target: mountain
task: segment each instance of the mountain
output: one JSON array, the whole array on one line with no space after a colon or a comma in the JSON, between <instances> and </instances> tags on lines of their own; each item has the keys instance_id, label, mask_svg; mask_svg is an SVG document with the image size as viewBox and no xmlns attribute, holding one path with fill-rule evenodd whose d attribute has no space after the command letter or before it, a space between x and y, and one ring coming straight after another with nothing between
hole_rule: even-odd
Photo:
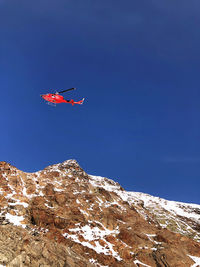
<instances>
[{"instance_id":1,"label":"mountain","mask_svg":"<svg viewBox=\"0 0 200 267\"><path fill-rule=\"evenodd\" d=\"M0 266L14 267L23 266L40 266L44 267L53 266L87 267L96 266L130 267L134 266L143 267L179 267L200 266L200 205L169 201L141 193L125 191L118 183L104 177L89 175L81 168L75 160L67 160L62 163L53 165L34 173L26 173L5 162L0 162Z\"/></svg>"}]
</instances>

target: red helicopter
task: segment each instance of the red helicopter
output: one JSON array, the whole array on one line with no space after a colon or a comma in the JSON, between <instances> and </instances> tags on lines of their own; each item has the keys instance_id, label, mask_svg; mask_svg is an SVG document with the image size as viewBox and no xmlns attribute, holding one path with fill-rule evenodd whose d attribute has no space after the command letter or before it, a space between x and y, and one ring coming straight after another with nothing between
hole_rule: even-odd
<instances>
[{"instance_id":1,"label":"red helicopter","mask_svg":"<svg viewBox=\"0 0 200 267\"><path fill-rule=\"evenodd\" d=\"M57 92L54 94L51 93L40 95L43 99L49 102L54 104L55 105L61 103L69 103L73 105L76 104L83 104L84 100L84 97L82 100L75 102L73 99L69 100L63 99L65 98L61 95L60 94L71 90L75 90L77 88L69 88L71 89L62 90L64 91Z\"/></svg>"}]
</instances>

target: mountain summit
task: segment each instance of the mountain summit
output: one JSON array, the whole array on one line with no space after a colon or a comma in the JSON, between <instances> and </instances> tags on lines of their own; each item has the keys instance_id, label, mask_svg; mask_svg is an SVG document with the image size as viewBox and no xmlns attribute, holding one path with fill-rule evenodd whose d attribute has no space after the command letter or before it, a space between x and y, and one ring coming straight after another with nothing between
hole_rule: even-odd
<instances>
[{"instance_id":1,"label":"mountain summit","mask_svg":"<svg viewBox=\"0 0 200 267\"><path fill-rule=\"evenodd\" d=\"M104 177L89 175L83 170L75 160L67 160L62 163L53 165L34 173L26 173L5 162L0 162L0 266L14 267L29 266L63 266L78 267L97 266L130 267L134 266L141 267L193 267L200 266L200 205L169 201L141 193L125 191L118 183Z\"/></svg>"}]
</instances>

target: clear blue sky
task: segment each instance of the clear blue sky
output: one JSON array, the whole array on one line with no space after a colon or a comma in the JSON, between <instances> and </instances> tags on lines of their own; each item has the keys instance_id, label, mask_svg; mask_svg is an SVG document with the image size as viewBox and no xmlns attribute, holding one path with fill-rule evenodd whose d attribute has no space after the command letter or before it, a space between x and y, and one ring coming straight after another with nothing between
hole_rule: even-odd
<instances>
[{"instance_id":1,"label":"clear blue sky","mask_svg":"<svg viewBox=\"0 0 200 267\"><path fill-rule=\"evenodd\" d=\"M1 128L0 133L0 160L7 161L22 170L30 172L37 171L49 165L73 158L77 160L87 173L108 177L117 181L128 191L138 191L173 200L196 203L200 204L200 76L199 72L200 52L200 18L199 14L200 2L196 0L180 0L170 1L154 0L150 1L138 0L119 1L115 0L40 0L30 1L0 0L0 86L1 94L0 117ZM79 100L83 97L87 98L83 106L72 106L68 104L60 104L56 108L45 104L39 94L63 89L76 86L78 90L67 93L64 97Z\"/></svg>"}]
</instances>

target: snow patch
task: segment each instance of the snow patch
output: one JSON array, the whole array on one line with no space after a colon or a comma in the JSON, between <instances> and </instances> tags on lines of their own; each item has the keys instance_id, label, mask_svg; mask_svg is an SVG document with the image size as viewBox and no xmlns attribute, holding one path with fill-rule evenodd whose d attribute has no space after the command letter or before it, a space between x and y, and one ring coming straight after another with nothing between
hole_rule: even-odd
<instances>
[{"instance_id":1,"label":"snow patch","mask_svg":"<svg viewBox=\"0 0 200 267\"><path fill-rule=\"evenodd\" d=\"M24 202L20 202L19 200L15 200L17 201L13 203L9 203L9 202L7 203L11 206L20 205L24 206L24 208L27 208L29 205L28 204Z\"/></svg>"},{"instance_id":2,"label":"snow patch","mask_svg":"<svg viewBox=\"0 0 200 267\"><path fill-rule=\"evenodd\" d=\"M199 267L200 265L200 257L199 257L188 255L195 263L190 267Z\"/></svg>"},{"instance_id":3,"label":"snow patch","mask_svg":"<svg viewBox=\"0 0 200 267\"><path fill-rule=\"evenodd\" d=\"M24 220L24 217L22 216L12 215L9 213L7 213L5 217L9 222L17 226L22 226L24 228L27 226L23 224L20 222Z\"/></svg>"},{"instance_id":4,"label":"snow patch","mask_svg":"<svg viewBox=\"0 0 200 267\"><path fill-rule=\"evenodd\" d=\"M141 199L144 203L144 207L152 207L159 206L164 209L174 214L175 215L177 215L189 218L190 219L192 219L197 222L200 220L200 214L195 213L195 209L196 209L200 210L200 205L195 204L191 204L179 202L171 201L163 199L158 197L154 197L147 194L135 192L126 192L129 193L130 199L132 196L132 201L136 200L141 201Z\"/></svg>"},{"instance_id":5,"label":"snow patch","mask_svg":"<svg viewBox=\"0 0 200 267\"><path fill-rule=\"evenodd\" d=\"M110 230L106 228L100 223L98 223L102 226L103 230L97 227L92 227L88 225L86 225L82 227L78 227L73 229L69 229L69 231L73 233L72 234L64 233L63 236L72 240L75 242L79 243L84 246L86 246L94 250L99 254L99 253L103 253L106 255L111 255L120 261L122 260L118 253L113 249L113 245L107 241L106 241L105 237L110 234L115 235L119 233L119 229L114 230ZM81 241L79 240L79 236L83 237L85 241ZM100 240L103 240L105 246L99 243ZM93 240L93 244L89 243Z\"/></svg>"}]
</instances>

